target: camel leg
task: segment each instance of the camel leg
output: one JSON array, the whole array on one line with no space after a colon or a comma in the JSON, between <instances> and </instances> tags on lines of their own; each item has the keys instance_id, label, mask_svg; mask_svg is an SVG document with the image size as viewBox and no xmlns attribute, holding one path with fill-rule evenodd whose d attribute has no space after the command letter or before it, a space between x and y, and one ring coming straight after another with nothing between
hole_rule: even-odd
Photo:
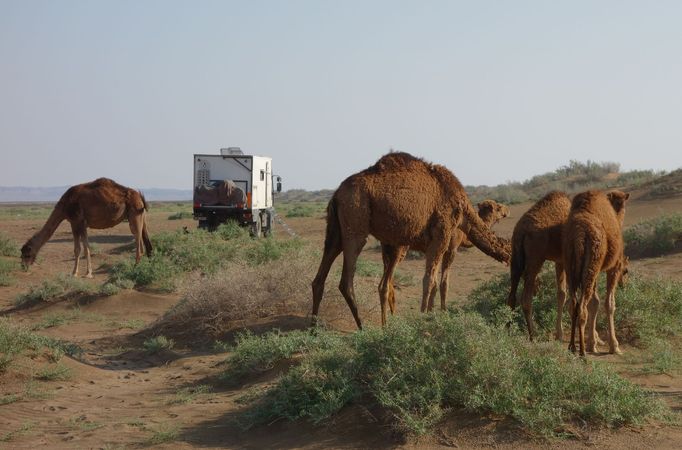
<instances>
[{"instance_id":1,"label":"camel leg","mask_svg":"<svg viewBox=\"0 0 682 450\"><path fill-rule=\"evenodd\" d=\"M396 312L395 295L395 288L393 280L393 276L395 272L391 273L391 278L388 282L388 289L389 287L388 296L388 304L392 315ZM398 258L396 264L396 268L399 263L403 261L409 249L408 247L401 247L400 251L397 256Z\"/></svg>"},{"instance_id":2,"label":"camel leg","mask_svg":"<svg viewBox=\"0 0 682 450\"><path fill-rule=\"evenodd\" d=\"M83 227L81 240L83 247L85 253L87 265L87 272L85 276L87 278L93 278L92 270L91 253L88 237L87 231L87 227Z\"/></svg>"},{"instance_id":3,"label":"camel leg","mask_svg":"<svg viewBox=\"0 0 682 450\"><path fill-rule=\"evenodd\" d=\"M596 281L596 276L594 279L590 279L585 281L579 305L580 309L579 314L580 323L579 321L580 356L585 356L586 352L585 332L587 323L588 313L588 306L594 296Z\"/></svg>"},{"instance_id":4,"label":"camel leg","mask_svg":"<svg viewBox=\"0 0 682 450\"><path fill-rule=\"evenodd\" d=\"M596 330L596 320L597 314L599 307L600 300L595 290L594 294L589 300L588 306L587 327L588 331L587 342L587 352L594 353L598 350L596 347L597 343L595 337L597 335Z\"/></svg>"},{"instance_id":5,"label":"camel leg","mask_svg":"<svg viewBox=\"0 0 682 450\"><path fill-rule=\"evenodd\" d=\"M353 283L357 260L358 257L367 240L367 235L363 236L355 236L349 239L344 239L343 246L344 260L342 273L339 288L351 311L359 329L363 329L355 300L355 296Z\"/></svg>"},{"instance_id":6,"label":"camel leg","mask_svg":"<svg viewBox=\"0 0 682 450\"><path fill-rule=\"evenodd\" d=\"M618 276L618 270L612 270L607 273L607 292L605 304L605 308L608 321L608 329L609 351L612 354L622 354L622 352L619 348L619 344L615 334L615 294L616 287Z\"/></svg>"},{"instance_id":7,"label":"camel leg","mask_svg":"<svg viewBox=\"0 0 682 450\"><path fill-rule=\"evenodd\" d=\"M561 342L563 339L563 330L562 315L567 295L566 288L566 274L562 263L555 263L555 268L557 291L557 315L555 331L555 338Z\"/></svg>"},{"instance_id":8,"label":"camel leg","mask_svg":"<svg viewBox=\"0 0 682 450\"><path fill-rule=\"evenodd\" d=\"M142 253L142 236L143 224L142 215L139 214L135 215L129 215L129 226L130 230L134 237L136 245L136 265L140 261Z\"/></svg>"},{"instance_id":9,"label":"camel leg","mask_svg":"<svg viewBox=\"0 0 682 450\"><path fill-rule=\"evenodd\" d=\"M589 311L590 314L594 313L594 317L588 316L588 323L591 324L590 333L592 333L592 338L597 346L602 346L607 344L600 338L598 333L596 329L596 321L598 313L598 308L595 308L594 311ZM600 301L597 290L595 290L593 298L597 305L601 302Z\"/></svg>"},{"instance_id":10,"label":"camel leg","mask_svg":"<svg viewBox=\"0 0 682 450\"><path fill-rule=\"evenodd\" d=\"M442 260L445 249L445 239L439 239L436 237L427 248L426 255L426 268L423 280L423 295L422 299L421 312L425 312L431 303L432 306L432 299L435 295L436 281L435 283L437 269Z\"/></svg>"},{"instance_id":11,"label":"camel leg","mask_svg":"<svg viewBox=\"0 0 682 450\"><path fill-rule=\"evenodd\" d=\"M313 306L312 315L313 325L315 324L318 314L321 301L323 297L326 279L333 263L342 250L340 240L337 239L329 240L330 246L325 245L324 252L318 271L312 283L313 299Z\"/></svg>"},{"instance_id":12,"label":"camel leg","mask_svg":"<svg viewBox=\"0 0 682 450\"><path fill-rule=\"evenodd\" d=\"M382 257L384 264L384 271L379 286L379 291L382 320L382 326L386 326L386 304L388 303L392 315L395 307L395 297L394 288L392 280L393 274L399 259L399 255L403 252L403 248L382 244Z\"/></svg>"},{"instance_id":13,"label":"camel leg","mask_svg":"<svg viewBox=\"0 0 682 450\"><path fill-rule=\"evenodd\" d=\"M533 341L535 333L532 315L532 303L534 294L536 289L537 277L541 269L543 261L538 261L528 260L524 274L524 285L522 295L522 306L530 340Z\"/></svg>"},{"instance_id":14,"label":"camel leg","mask_svg":"<svg viewBox=\"0 0 682 450\"><path fill-rule=\"evenodd\" d=\"M457 252L457 247L451 247L445 252L441 266L440 296L441 300L441 310L446 312L446 303L447 295L449 284L449 270L454 260L455 256Z\"/></svg>"},{"instance_id":15,"label":"camel leg","mask_svg":"<svg viewBox=\"0 0 682 450\"><path fill-rule=\"evenodd\" d=\"M576 300L574 292L571 292L570 300L571 312L571 335L568 348L572 353L576 353L575 338L575 332L578 320L578 316L580 305Z\"/></svg>"},{"instance_id":16,"label":"camel leg","mask_svg":"<svg viewBox=\"0 0 682 450\"><path fill-rule=\"evenodd\" d=\"M81 234L80 225L75 224L71 224L74 243L74 254L75 260L74 267L72 273L73 278L78 276L81 247L80 243L82 232Z\"/></svg>"}]
</instances>

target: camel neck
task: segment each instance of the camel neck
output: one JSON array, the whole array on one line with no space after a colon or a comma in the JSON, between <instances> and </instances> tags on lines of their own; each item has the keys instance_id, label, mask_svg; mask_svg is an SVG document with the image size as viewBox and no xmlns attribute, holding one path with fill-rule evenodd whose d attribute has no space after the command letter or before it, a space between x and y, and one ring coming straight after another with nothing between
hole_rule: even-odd
<instances>
[{"instance_id":1,"label":"camel neck","mask_svg":"<svg viewBox=\"0 0 682 450\"><path fill-rule=\"evenodd\" d=\"M31 240L37 248L42 247L50 238L54 233L60 224L65 218L61 208L61 205L58 203L43 226L38 232L34 234Z\"/></svg>"}]
</instances>

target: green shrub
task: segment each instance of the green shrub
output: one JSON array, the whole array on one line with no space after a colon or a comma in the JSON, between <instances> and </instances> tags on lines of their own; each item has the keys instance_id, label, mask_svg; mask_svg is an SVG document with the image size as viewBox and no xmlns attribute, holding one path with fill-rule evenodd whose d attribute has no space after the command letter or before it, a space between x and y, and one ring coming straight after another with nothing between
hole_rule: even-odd
<instances>
[{"instance_id":1,"label":"green shrub","mask_svg":"<svg viewBox=\"0 0 682 450\"><path fill-rule=\"evenodd\" d=\"M254 240L245 250L244 255L245 260L249 265L256 266L261 265L271 261L275 261L280 259L286 254L299 249L303 247L303 243L300 239L278 240L271 238Z\"/></svg>"},{"instance_id":2,"label":"green shrub","mask_svg":"<svg viewBox=\"0 0 682 450\"><path fill-rule=\"evenodd\" d=\"M619 342L625 342L645 347L659 338L670 338L682 335L682 283L662 279L652 280L631 275L624 287L617 289L616 296L615 328ZM526 326L519 303L516 311L512 313L506 303L510 283L508 274L501 274L476 287L468 296L467 309L478 312L492 324L504 324L511 320L515 321L519 328L525 330ZM552 339L556 318L556 285L553 264L546 263L539 277L539 286L533 301L533 317L537 335L541 339ZM606 318L603 312L603 299L598 314L597 330L603 334L606 329ZM570 331L570 314L566 304L563 316L564 331ZM605 296L605 276L601 275L597 288L601 298ZM517 298L520 303L522 288L522 284L517 291Z\"/></svg>"},{"instance_id":3,"label":"green shrub","mask_svg":"<svg viewBox=\"0 0 682 450\"><path fill-rule=\"evenodd\" d=\"M478 315L467 312L393 319L384 329L372 328L350 335L343 336L318 329L316 336L326 344L317 346L315 339L306 343L299 363L287 371L272 388L246 410L242 419L244 427L281 418L292 420L305 418L315 422L325 420L349 403L360 401L376 402L392 414L396 428L410 434L428 434L450 408L462 408L479 415L502 415L515 420L530 432L545 435L559 433L575 421L611 426L640 423L661 416L664 410L662 403L598 362L576 358L555 343L528 343L526 337L499 327L490 326ZM237 347L250 346L267 355L264 359L273 365L272 347L286 347L287 351L278 353L285 359L292 349L302 348L300 333L275 336L243 338ZM257 356L229 361L232 371L250 371ZM272 339L293 342L273 344Z\"/></svg>"},{"instance_id":4,"label":"green shrub","mask_svg":"<svg viewBox=\"0 0 682 450\"><path fill-rule=\"evenodd\" d=\"M111 267L108 281L105 285L110 285L121 288L131 283L136 287L154 286L163 291L172 291L175 287L175 277L179 272L178 268L165 258L157 253L150 258L142 258L138 264L131 260L120 260ZM101 289L107 292L114 292L116 288L109 287Z\"/></svg>"},{"instance_id":5,"label":"green shrub","mask_svg":"<svg viewBox=\"0 0 682 450\"><path fill-rule=\"evenodd\" d=\"M303 217L312 217L316 210L312 207L298 204L289 209L286 213L286 218Z\"/></svg>"},{"instance_id":6,"label":"green shrub","mask_svg":"<svg viewBox=\"0 0 682 450\"><path fill-rule=\"evenodd\" d=\"M40 285L35 286L30 286L28 292L20 294L15 298L15 305L20 306L27 306L57 298L84 295L91 295L96 293L97 289L94 285L82 280L68 275L60 274L54 278L43 281Z\"/></svg>"},{"instance_id":7,"label":"green shrub","mask_svg":"<svg viewBox=\"0 0 682 450\"><path fill-rule=\"evenodd\" d=\"M625 253L631 257L644 257L659 256L676 250L680 248L682 243L682 214L675 213L646 220L626 229L624 233L624 239L626 246Z\"/></svg>"},{"instance_id":8,"label":"green shrub","mask_svg":"<svg viewBox=\"0 0 682 450\"><path fill-rule=\"evenodd\" d=\"M174 343L173 339L169 339L162 335L146 339L142 345L146 352L150 354L154 354L158 353L163 350L170 350L174 347Z\"/></svg>"},{"instance_id":9,"label":"green shrub","mask_svg":"<svg viewBox=\"0 0 682 450\"><path fill-rule=\"evenodd\" d=\"M0 231L0 256L14 257L18 257L20 255L18 246L15 241Z\"/></svg>"},{"instance_id":10,"label":"green shrub","mask_svg":"<svg viewBox=\"0 0 682 450\"><path fill-rule=\"evenodd\" d=\"M13 324L10 319L0 317L0 373L4 372L16 357L22 355L27 351L35 351L44 350L50 352L54 360L58 360L64 354L75 355L81 351L77 346L34 333L28 327Z\"/></svg>"},{"instance_id":11,"label":"green shrub","mask_svg":"<svg viewBox=\"0 0 682 450\"><path fill-rule=\"evenodd\" d=\"M19 269L19 263L15 260L10 260L0 257L0 286L10 286L13 282L12 272Z\"/></svg>"},{"instance_id":12,"label":"green shrub","mask_svg":"<svg viewBox=\"0 0 682 450\"><path fill-rule=\"evenodd\" d=\"M232 220L228 220L228 221L218 226L217 230L214 232L224 240L245 239L249 234L248 230L240 225L237 221Z\"/></svg>"},{"instance_id":13,"label":"green shrub","mask_svg":"<svg viewBox=\"0 0 682 450\"><path fill-rule=\"evenodd\" d=\"M377 262L361 258L358 258L356 265L356 272L355 272L357 276L366 277L381 278L383 274L383 265Z\"/></svg>"}]
</instances>

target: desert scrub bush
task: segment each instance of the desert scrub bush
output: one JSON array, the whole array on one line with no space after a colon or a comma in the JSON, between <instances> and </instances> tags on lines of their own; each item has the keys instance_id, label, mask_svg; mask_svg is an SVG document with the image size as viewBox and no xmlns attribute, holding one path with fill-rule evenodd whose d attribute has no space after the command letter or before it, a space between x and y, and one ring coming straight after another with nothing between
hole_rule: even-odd
<instances>
[{"instance_id":1,"label":"desert scrub bush","mask_svg":"<svg viewBox=\"0 0 682 450\"><path fill-rule=\"evenodd\" d=\"M190 212L185 211L181 211L172 214L168 216L168 220L175 220L192 219L194 215Z\"/></svg>"},{"instance_id":2,"label":"desert scrub bush","mask_svg":"<svg viewBox=\"0 0 682 450\"><path fill-rule=\"evenodd\" d=\"M146 339L143 343L143 347L146 352L150 354L154 354L158 353L163 350L171 350L174 346L174 340L161 335Z\"/></svg>"},{"instance_id":3,"label":"desert scrub bush","mask_svg":"<svg viewBox=\"0 0 682 450\"><path fill-rule=\"evenodd\" d=\"M361 258L358 258L356 265L356 272L355 272L357 276L366 277L381 278L383 274L383 265L377 262Z\"/></svg>"},{"instance_id":4,"label":"desert scrub bush","mask_svg":"<svg viewBox=\"0 0 682 450\"><path fill-rule=\"evenodd\" d=\"M74 355L80 352L77 346L34 333L27 327L15 324L8 318L0 318L0 373L4 372L16 357L23 355L28 351L47 353L52 360L57 361L65 354Z\"/></svg>"},{"instance_id":5,"label":"desert scrub bush","mask_svg":"<svg viewBox=\"0 0 682 450\"><path fill-rule=\"evenodd\" d=\"M682 213L675 213L646 220L627 228L624 232L625 250L626 254L631 257L645 257L658 256L672 252L682 247Z\"/></svg>"},{"instance_id":6,"label":"desert scrub bush","mask_svg":"<svg viewBox=\"0 0 682 450\"><path fill-rule=\"evenodd\" d=\"M286 254L300 250L303 246L303 241L297 238L285 240L276 240L271 237L263 239L254 240L245 248L243 259L250 265L254 266L261 265L268 262L280 260Z\"/></svg>"},{"instance_id":7,"label":"desert scrub bush","mask_svg":"<svg viewBox=\"0 0 682 450\"><path fill-rule=\"evenodd\" d=\"M290 314L300 314L309 309L310 280L313 272L313 264L309 255L301 250L291 253L286 263L273 261L257 266L234 262L212 275L191 280L184 289L181 300L151 327L155 332L173 336L185 336L185 340L212 342L226 330L247 319L256 319L285 313Z\"/></svg>"},{"instance_id":8,"label":"desert scrub bush","mask_svg":"<svg viewBox=\"0 0 682 450\"><path fill-rule=\"evenodd\" d=\"M241 422L246 427L282 418L291 420L306 419L317 422L327 419L347 404L359 401L377 403L393 416L395 428L405 433L419 435L429 433L451 408L461 408L483 416L491 414L502 415L517 421L529 432L540 435L555 435L578 421L596 425L616 426L641 423L661 416L666 409L661 402L598 362L576 358L554 343L529 343L524 335L486 324L483 318L473 313L451 313L432 316L397 317L383 329L372 328L350 335L330 337L324 335L333 332L318 330L316 337L329 340L330 346L308 345L309 351L303 352L298 364L291 367L276 384L244 411ZM298 340L299 336L284 333L278 338ZM260 337L251 337L241 341L239 345L251 345L248 341Z\"/></svg>"},{"instance_id":9,"label":"desert scrub bush","mask_svg":"<svg viewBox=\"0 0 682 450\"><path fill-rule=\"evenodd\" d=\"M159 254L155 254L150 258L142 258L138 264L129 259L118 261L110 268L108 281L100 287L101 292L108 295L112 295L118 292L118 290L127 286L138 287L155 287L162 291L171 291L175 289L175 277L179 273L179 269L166 258Z\"/></svg>"},{"instance_id":10,"label":"desert scrub bush","mask_svg":"<svg viewBox=\"0 0 682 450\"><path fill-rule=\"evenodd\" d=\"M10 260L0 257L0 286L9 286L13 283L14 279L12 276L12 272L19 269L19 263L16 261Z\"/></svg>"},{"instance_id":11,"label":"desert scrub bush","mask_svg":"<svg viewBox=\"0 0 682 450\"><path fill-rule=\"evenodd\" d=\"M4 233L0 232L0 256L15 257L19 257L19 248L16 242Z\"/></svg>"},{"instance_id":12,"label":"desert scrub bush","mask_svg":"<svg viewBox=\"0 0 682 450\"><path fill-rule=\"evenodd\" d=\"M15 298L15 305L21 307L28 306L58 298L62 298L96 294L98 290L95 286L83 280L64 274L60 274L53 278L44 281L39 285L30 286L28 292L20 294Z\"/></svg>"},{"instance_id":13,"label":"desert scrub bush","mask_svg":"<svg viewBox=\"0 0 682 450\"><path fill-rule=\"evenodd\" d=\"M287 210L286 215L287 218L304 217L311 217L315 214L315 209L311 206L299 204L294 205L294 206Z\"/></svg>"},{"instance_id":14,"label":"desert scrub bush","mask_svg":"<svg viewBox=\"0 0 682 450\"><path fill-rule=\"evenodd\" d=\"M247 374L256 374L270 370L280 361L290 358L296 354L306 354L314 350L335 348L341 344L341 336L333 333L314 334L309 330L296 330L284 333L279 330L273 330L262 335L257 336L248 331L242 332L237 335L233 352L226 362L228 366L227 370L221 375L221 380L234 383Z\"/></svg>"},{"instance_id":15,"label":"desert scrub bush","mask_svg":"<svg viewBox=\"0 0 682 450\"><path fill-rule=\"evenodd\" d=\"M616 292L615 328L619 341L637 345L645 348L659 338L667 339L682 335L682 283L661 279L647 279L630 274L628 282ZM510 283L508 274L501 274L477 286L469 295L466 309L476 311L492 324L502 324L512 320L516 323L519 329L527 329L519 304L513 314L506 303ZM546 263L538 279L539 283L537 292L533 300L533 317L538 338L552 339L557 314L556 287L553 264ZM598 313L597 332L606 330L605 316L602 302ZM563 317L564 331L570 330L570 314L566 305ZM605 277L602 273L596 290L603 297L605 290ZM517 299L521 298L522 284L517 292Z\"/></svg>"}]
</instances>

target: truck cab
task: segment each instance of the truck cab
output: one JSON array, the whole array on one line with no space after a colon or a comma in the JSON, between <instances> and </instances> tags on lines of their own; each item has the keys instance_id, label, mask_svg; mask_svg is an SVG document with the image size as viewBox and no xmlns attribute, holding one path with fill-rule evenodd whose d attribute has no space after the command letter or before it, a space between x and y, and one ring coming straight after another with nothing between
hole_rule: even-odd
<instances>
[{"instance_id":1,"label":"truck cab","mask_svg":"<svg viewBox=\"0 0 682 450\"><path fill-rule=\"evenodd\" d=\"M215 230L217 226L229 220L235 220L241 225L249 228L254 237L268 236L272 230L274 211L274 192L281 192L281 177L272 174L272 157L244 154L239 147L222 148L219 154L194 154L194 178L193 211L199 227L211 231Z\"/></svg>"}]
</instances>

